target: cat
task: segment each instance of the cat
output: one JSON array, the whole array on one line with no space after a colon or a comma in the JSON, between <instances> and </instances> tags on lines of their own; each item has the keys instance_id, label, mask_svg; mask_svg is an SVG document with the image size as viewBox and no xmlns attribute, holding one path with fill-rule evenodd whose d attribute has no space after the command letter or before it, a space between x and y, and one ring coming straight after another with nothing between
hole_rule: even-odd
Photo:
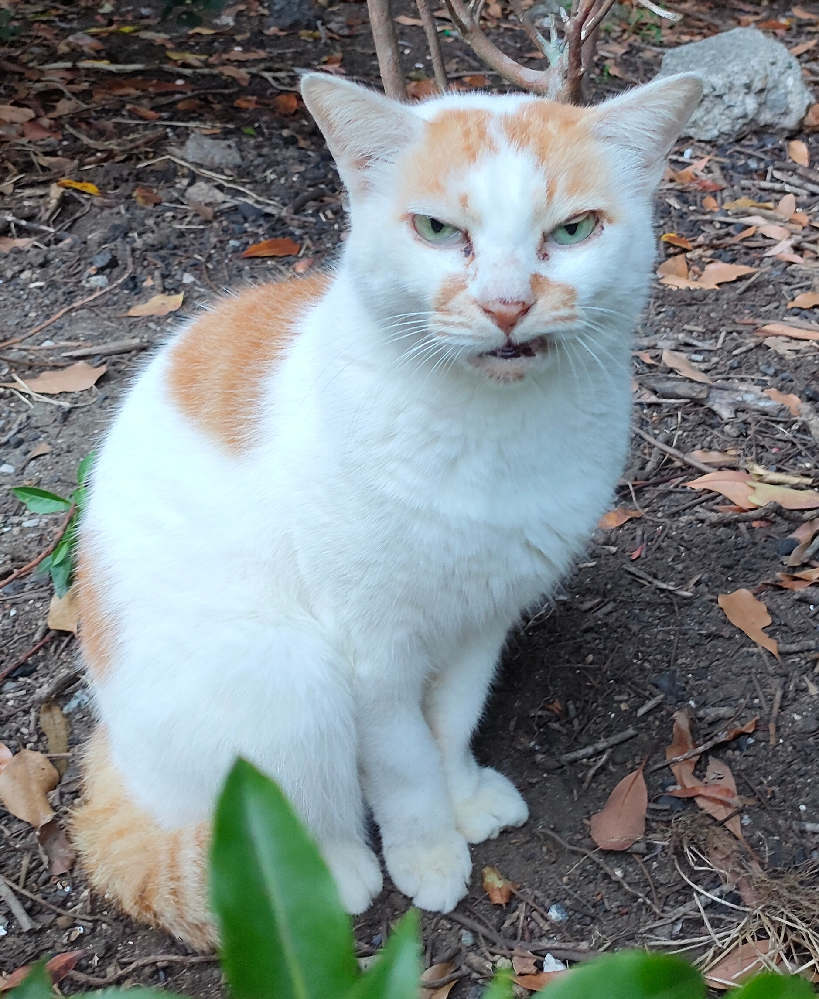
<instances>
[{"instance_id":1,"label":"cat","mask_svg":"<svg viewBox=\"0 0 819 999\"><path fill-rule=\"evenodd\" d=\"M73 817L73 838L92 882L135 918L159 925L199 949L215 944L205 873L210 816L222 782L236 755L243 755L279 782L316 838L349 913L362 913L382 888L381 865L366 836L368 812L378 825L386 868L394 884L424 910L450 911L468 890L470 847L528 819L527 804L505 775L475 762L470 745L510 627L566 574L610 501L629 443L630 334L646 295L655 254L650 203L673 142L701 96L699 78L685 74L642 86L597 107L566 106L528 95L448 94L414 105L399 104L361 86L323 73L303 77L303 99L325 136L348 194L351 228L336 265L329 272L250 288L200 314L156 353L132 388L95 461L77 566L82 645L99 721L86 753L84 802Z\"/></svg>"}]
</instances>

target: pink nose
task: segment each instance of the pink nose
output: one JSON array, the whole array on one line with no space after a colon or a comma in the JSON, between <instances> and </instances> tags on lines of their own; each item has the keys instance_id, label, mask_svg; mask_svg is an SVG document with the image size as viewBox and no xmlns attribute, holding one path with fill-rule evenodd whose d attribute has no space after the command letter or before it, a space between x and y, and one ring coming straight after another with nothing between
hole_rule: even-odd
<instances>
[{"instance_id":1,"label":"pink nose","mask_svg":"<svg viewBox=\"0 0 819 999\"><path fill-rule=\"evenodd\" d=\"M524 301L512 301L500 299L481 305L483 310L497 325L508 338L516 325L529 311L532 303L528 303Z\"/></svg>"}]
</instances>

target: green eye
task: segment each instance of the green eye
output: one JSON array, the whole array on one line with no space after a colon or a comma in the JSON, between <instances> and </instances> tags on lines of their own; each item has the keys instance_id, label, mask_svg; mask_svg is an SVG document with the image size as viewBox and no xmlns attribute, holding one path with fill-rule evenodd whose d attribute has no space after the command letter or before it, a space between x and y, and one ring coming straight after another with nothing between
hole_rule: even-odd
<instances>
[{"instance_id":1,"label":"green eye","mask_svg":"<svg viewBox=\"0 0 819 999\"><path fill-rule=\"evenodd\" d=\"M416 231L421 237L429 242L439 244L458 242L464 234L456 227L429 216L413 215L413 224Z\"/></svg>"},{"instance_id":2,"label":"green eye","mask_svg":"<svg viewBox=\"0 0 819 999\"><path fill-rule=\"evenodd\" d=\"M553 241L562 245L568 245L578 243L588 238L597 226L597 215L593 212L587 212L567 222L553 230L550 234Z\"/></svg>"}]
</instances>

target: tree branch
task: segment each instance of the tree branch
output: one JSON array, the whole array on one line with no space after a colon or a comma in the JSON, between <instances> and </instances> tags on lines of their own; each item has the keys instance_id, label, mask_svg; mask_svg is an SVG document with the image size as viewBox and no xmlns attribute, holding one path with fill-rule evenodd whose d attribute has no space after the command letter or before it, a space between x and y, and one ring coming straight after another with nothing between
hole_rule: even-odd
<instances>
[{"instance_id":1,"label":"tree branch","mask_svg":"<svg viewBox=\"0 0 819 999\"><path fill-rule=\"evenodd\" d=\"M397 38L390 6L390 0L367 0L372 32L381 76L387 96L398 101L407 101L406 87L401 69Z\"/></svg>"},{"instance_id":2,"label":"tree branch","mask_svg":"<svg viewBox=\"0 0 819 999\"><path fill-rule=\"evenodd\" d=\"M431 58L436 83L440 92L445 93L448 89L448 82L435 21L428 0L416 0L417 5L426 36Z\"/></svg>"}]
</instances>

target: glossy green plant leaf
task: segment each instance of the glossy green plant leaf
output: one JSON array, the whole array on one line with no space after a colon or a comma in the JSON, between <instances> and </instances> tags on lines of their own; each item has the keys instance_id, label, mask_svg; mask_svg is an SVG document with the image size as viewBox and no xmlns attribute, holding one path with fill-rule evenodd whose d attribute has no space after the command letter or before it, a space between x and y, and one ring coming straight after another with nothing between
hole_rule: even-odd
<instances>
[{"instance_id":1,"label":"glossy green plant leaf","mask_svg":"<svg viewBox=\"0 0 819 999\"><path fill-rule=\"evenodd\" d=\"M327 999L348 993L359 977L351 922L341 905L334 882L317 849L278 787L249 763L239 759L228 777L217 806L211 852L211 896L222 943L222 962L233 999Z\"/></svg>"},{"instance_id":2,"label":"glossy green plant leaf","mask_svg":"<svg viewBox=\"0 0 819 999\"><path fill-rule=\"evenodd\" d=\"M51 492L34 487L14 487L11 492L25 505L27 509L34 513L42 514L68 510L71 505L71 501Z\"/></svg>"},{"instance_id":3,"label":"glossy green plant leaf","mask_svg":"<svg viewBox=\"0 0 819 999\"><path fill-rule=\"evenodd\" d=\"M630 951L602 958L576 968L568 975L549 984L539 995L553 999L704 999L706 992L705 984L698 971L681 959L668 956L648 954L642 951Z\"/></svg>"},{"instance_id":4,"label":"glossy green plant leaf","mask_svg":"<svg viewBox=\"0 0 819 999\"><path fill-rule=\"evenodd\" d=\"M418 999L421 969L419 935L420 920L417 910L412 909L400 920L385 946L365 973L342 999Z\"/></svg>"},{"instance_id":5,"label":"glossy green plant leaf","mask_svg":"<svg viewBox=\"0 0 819 999\"><path fill-rule=\"evenodd\" d=\"M89 474L96 456L96 451L92 451L81 460L78 466L77 475L77 481L79 486L86 485Z\"/></svg>"},{"instance_id":6,"label":"glossy green plant leaf","mask_svg":"<svg viewBox=\"0 0 819 999\"><path fill-rule=\"evenodd\" d=\"M6 993L7 999L54 999L51 978L45 966L45 961L41 961L34 965L24 980L17 986Z\"/></svg>"},{"instance_id":7,"label":"glossy green plant leaf","mask_svg":"<svg viewBox=\"0 0 819 999\"><path fill-rule=\"evenodd\" d=\"M731 999L814 999L814 989L808 981L798 976L788 977L767 973L758 976L740 988L729 993Z\"/></svg>"}]
</instances>

